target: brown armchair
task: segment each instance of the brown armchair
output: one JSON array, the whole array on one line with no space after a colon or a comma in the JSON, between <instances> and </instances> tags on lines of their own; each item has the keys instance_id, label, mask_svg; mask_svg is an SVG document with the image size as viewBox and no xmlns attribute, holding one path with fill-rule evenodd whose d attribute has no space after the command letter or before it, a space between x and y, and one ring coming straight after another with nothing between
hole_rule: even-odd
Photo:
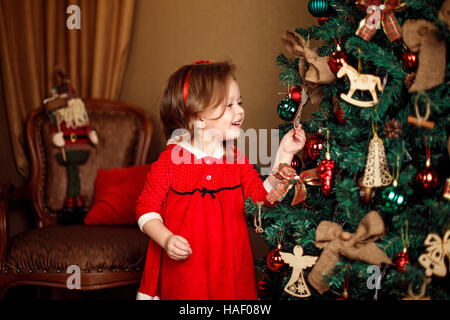
<instances>
[{"instance_id":1,"label":"brown armchair","mask_svg":"<svg viewBox=\"0 0 450 320\"><path fill-rule=\"evenodd\" d=\"M31 229L16 235L9 239L7 230L8 204L12 197L11 188L5 185L0 186L0 300L4 297L6 290L15 285L34 285L67 288L67 280L72 275L66 272L70 265L77 265L81 271L81 290L95 290L139 283L149 239L137 227L109 226L59 225L57 212L63 207L66 193L67 179L65 168L58 163L55 157L56 149L51 142L50 122L43 107L32 113L27 123L27 138L32 170L27 194L32 203L36 220L36 229ZM80 167L81 189L82 195L86 195L87 204L92 206L95 180L99 168L110 169L145 164L150 144L152 132L152 123L148 116L137 108L117 101L94 99L84 99L91 126L98 132L99 144L91 150L88 161Z\"/></svg>"}]
</instances>

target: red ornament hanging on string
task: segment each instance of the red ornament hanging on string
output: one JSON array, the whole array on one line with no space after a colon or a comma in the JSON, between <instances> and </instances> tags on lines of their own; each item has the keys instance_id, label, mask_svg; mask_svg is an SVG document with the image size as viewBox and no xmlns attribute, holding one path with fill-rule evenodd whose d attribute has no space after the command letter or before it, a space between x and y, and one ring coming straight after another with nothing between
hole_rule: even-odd
<instances>
[{"instance_id":1,"label":"red ornament hanging on string","mask_svg":"<svg viewBox=\"0 0 450 320\"><path fill-rule=\"evenodd\" d=\"M332 191L334 174L335 162L336 161L332 160L329 152L329 132L327 128L327 150L326 157L324 160L319 163L318 167L320 175L321 181L321 189L324 195L326 196L330 196Z\"/></svg>"},{"instance_id":2,"label":"red ornament hanging on string","mask_svg":"<svg viewBox=\"0 0 450 320\"><path fill-rule=\"evenodd\" d=\"M269 253L267 257L267 264L270 270L274 271L275 272L279 272L284 268L285 264L280 254L281 249L281 245L280 245L275 249L270 252Z\"/></svg>"},{"instance_id":3,"label":"red ornament hanging on string","mask_svg":"<svg viewBox=\"0 0 450 320\"><path fill-rule=\"evenodd\" d=\"M301 103L302 87L300 86L294 86L289 89L289 94L291 95L291 99L295 100L296 101L300 104Z\"/></svg>"},{"instance_id":4,"label":"red ornament hanging on string","mask_svg":"<svg viewBox=\"0 0 450 320\"><path fill-rule=\"evenodd\" d=\"M334 173L335 161L330 158L328 154L327 153L327 158L319 163L318 168L320 173L321 181L321 189L324 195L329 196L331 195L331 193L333 185L333 175Z\"/></svg>"},{"instance_id":5,"label":"red ornament hanging on string","mask_svg":"<svg viewBox=\"0 0 450 320\"><path fill-rule=\"evenodd\" d=\"M401 238L403 246L403 251L398 254L394 257L393 261L394 267L397 272L401 272L406 271L407 266L409 263L409 255L407 251L407 248L409 245L408 224L408 220L406 220L405 232L403 231L403 227L401 227Z\"/></svg>"},{"instance_id":6,"label":"red ornament hanging on string","mask_svg":"<svg viewBox=\"0 0 450 320\"><path fill-rule=\"evenodd\" d=\"M407 251L407 250L406 246L400 253L396 255L397 256L393 259L393 263L396 271L399 272L405 271L407 266L409 262L409 255Z\"/></svg>"},{"instance_id":7,"label":"red ornament hanging on string","mask_svg":"<svg viewBox=\"0 0 450 320\"><path fill-rule=\"evenodd\" d=\"M291 166L298 174L302 168L302 163L300 158L296 155L294 155L291 164Z\"/></svg>"},{"instance_id":8,"label":"red ornament hanging on string","mask_svg":"<svg viewBox=\"0 0 450 320\"><path fill-rule=\"evenodd\" d=\"M335 300L348 300L348 290L346 289L344 289L342 295Z\"/></svg>"},{"instance_id":9,"label":"red ornament hanging on string","mask_svg":"<svg viewBox=\"0 0 450 320\"><path fill-rule=\"evenodd\" d=\"M337 300L348 300L349 297L348 292L348 284L349 280L348 271L347 269L346 279L343 282L343 292L341 296L336 299Z\"/></svg>"},{"instance_id":10,"label":"red ornament hanging on string","mask_svg":"<svg viewBox=\"0 0 450 320\"><path fill-rule=\"evenodd\" d=\"M322 16L324 17L318 17L318 22L319 26L323 26L327 21L328 23L329 18L326 16Z\"/></svg>"},{"instance_id":11,"label":"red ornament hanging on string","mask_svg":"<svg viewBox=\"0 0 450 320\"><path fill-rule=\"evenodd\" d=\"M284 268L286 265L280 254L282 248L281 244L282 236L282 231L280 227L280 239L278 243L276 248L269 252L267 258L267 264L270 270L276 272L281 272Z\"/></svg>"},{"instance_id":12,"label":"red ornament hanging on string","mask_svg":"<svg viewBox=\"0 0 450 320\"><path fill-rule=\"evenodd\" d=\"M266 281L262 280L259 280L257 283L257 295L259 299L265 299L267 296L267 285Z\"/></svg>"},{"instance_id":13,"label":"red ornament hanging on string","mask_svg":"<svg viewBox=\"0 0 450 320\"><path fill-rule=\"evenodd\" d=\"M425 137L426 145L426 166L416 175L415 180L417 186L423 191L428 194L429 194L436 190L439 185L439 179L438 175L435 170L431 166L431 152L428 146L427 141L427 137Z\"/></svg>"},{"instance_id":14,"label":"red ornament hanging on string","mask_svg":"<svg viewBox=\"0 0 450 320\"><path fill-rule=\"evenodd\" d=\"M322 136L318 133L316 133L307 138L305 145L303 156L305 160L312 161L316 161L320 155L323 148L324 140Z\"/></svg>"},{"instance_id":15,"label":"red ornament hanging on string","mask_svg":"<svg viewBox=\"0 0 450 320\"><path fill-rule=\"evenodd\" d=\"M336 50L338 51L333 52L328 62L330 69L333 73L337 74L340 69L343 65L344 62L347 63L347 56L341 49L339 45Z\"/></svg>"},{"instance_id":16,"label":"red ornament hanging on string","mask_svg":"<svg viewBox=\"0 0 450 320\"><path fill-rule=\"evenodd\" d=\"M336 51L332 53L328 62L330 69L333 73L337 74L340 69L343 65L344 62L347 63L347 55L342 51L341 47L340 28L338 29L339 35L339 43L335 40L337 51Z\"/></svg>"},{"instance_id":17,"label":"red ornament hanging on string","mask_svg":"<svg viewBox=\"0 0 450 320\"><path fill-rule=\"evenodd\" d=\"M407 50L403 52L401 60L404 67L408 72L416 70L418 66L418 59L417 55L409 50Z\"/></svg>"},{"instance_id":18,"label":"red ornament hanging on string","mask_svg":"<svg viewBox=\"0 0 450 320\"><path fill-rule=\"evenodd\" d=\"M427 164L425 168L423 169L416 175L415 180L417 185L424 191L429 194L436 190L439 185L439 177L437 173L431 166L427 159Z\"/></svg>"}]
</instances>

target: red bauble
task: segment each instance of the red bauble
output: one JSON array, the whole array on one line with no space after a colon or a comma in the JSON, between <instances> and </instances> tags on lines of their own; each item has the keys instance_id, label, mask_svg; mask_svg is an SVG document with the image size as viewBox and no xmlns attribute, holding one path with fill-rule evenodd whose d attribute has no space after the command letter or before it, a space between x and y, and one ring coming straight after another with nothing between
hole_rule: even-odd
<instances>
[{"instance_id":1,"label":"red bauble","mask_svg":"<svg viewBox=\"0 0 450 320\"><path fill-rule=\"evenodd\" d=\"M347 124L347 118L345 118L345 114L341 107L339 105L336 109L336 116L338 120L339 123L345 125Z\"/></svg>"},{"instance_id":2,"label":"red bauble","mask_svg":"<svg viewBox=\"0 0 450 320\"><path fill-rule=\"evenodd\" d=\"M344 290L342 295L335 300L348 300L349 296L348 295L348 291L346 290Z\"/></svg>"},{"instance_id":3,"label":"red bauble","mask_svg":"<svg viewBox=\"0 0 450 320\"><path fill-rule=\"evenodd\" d=\"M404 68L408 71L413 71L417 69L418 65L418 59L417 55L409 50L406 50L402 55L402 61Z\"/></svg>"},{"instance_id":4,"label":"red bauble","mask_svg":"<svg viewBox=\"0 0 450 320\"><path fill-rule=\"evenodd\" d=\"M347 55L341 50L337 50L336 52L332 53L332 54L328 62L330 69L333 73L337 74L343 64L343 62L346 62L347 64Z\"/></svg>"},{"instance_id":5,"label":"red bauble","mask_svg":"<svg viewBox=\"0 0 450 320\"><path fill-rule=\"evenodd\" d=\"M318 23L321 27L322 26L327 22L328 22L329 18L325 16L323 17L318 17Z\"/></svg>"},{"instance_id":6,"label":"red bauble","mask_svg":"<svg viewBox=\"0 0 450 320\"><path fill-rule=\"evenodd\" d=\"M396 256L393 260L394 266L396 271L398 272L405 271L407 266L409 262L409 255L405 247L402 252L396 255Z\"/></svg>"},{"instance_id":7,"label":"red bauble","mask_svg":"<svg viewBox=\"0 0 450 320\"><path fill-rule=\"evenodd\" d=\"M321 189L324 194L325 195L330 197L331 193L333 185L333 176L335 164L335 161L330 159L325 159L319 163L318 167L321 179Z\"/></svg>"},{"instance_id":8,"label":"red bauble","mask_svg":"<svg viewBox=\"0 0 450 320\"><path fill-rule=\"evenodd\" d=\"M302 164L301 160L298 156L294 155L294 156L291 163L291 167L298 173L302 168Z\"/></svg>"},{"instance_id":9,"label":"red bauble","mask_svg":"<svg viewBox=\"0 0 450 320\"><path fill-rule=\"evenodd\" d=\"M429 165L428 165L416 175L415 180L416 184L426 193L430 193L436 190L436 189L439 185L439 179L438 175L434 169Z\"/></svg>"},{"instance_id":10,"label":"red bauble","mask_svg":"<svg viewBox=\"0 0 450 320\"><path fill-rule=\"evenodd\" d=\"M306 141L303 155L305 160L310 160L315 161L320 155L323 148L324 141L323 137L319 134L316 133L309 137L308 137Z\"/></svg>"},{"instance_id":11,"label":"red bauble","mask_svg":"<svg viewBox=\"0 0 450 320\"><path fill-rule=\"evenodd\" d=\"M267 264L271 271L279 272L284 268L285 264L280 254L281 248L279 244L275 250L270 251L267 257Z\"/></svg>"},{"instance_id":12,"label":"red bauble","mask_svg":"<svg viewBox=\"0 0 450 320\"><path fill-rule=\"evenodd\" d=\"M302 87L300 86L294 86L289 89L289 93L291 94L291 98L296 101L300 104L301 103Z\"/></svg>"},{"instance_id":13,"label":"red bauble","mask_svg":"<svg viewBox=\"0 0 450 320\"><path fill-rule=\"evenodd\" d=\"M263 299L266 297L267 293L267 285L266 281L262 280L259 280L257 283L257 292L258 298Z\"/></svg>"}]
</instances>

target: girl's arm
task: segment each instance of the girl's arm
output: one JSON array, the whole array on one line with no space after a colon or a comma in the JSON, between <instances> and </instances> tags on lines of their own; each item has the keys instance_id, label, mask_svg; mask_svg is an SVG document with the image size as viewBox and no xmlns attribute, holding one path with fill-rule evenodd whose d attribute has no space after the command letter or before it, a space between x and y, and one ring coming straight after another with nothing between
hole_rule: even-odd
<instances>
[{"instance_id":1,"label":"girl's arm","mask_svg":"<svg viewBox=\"0 0 450 320\"><path fill-rule=\"evenodd\" d=\"M143 227L143 232L164 249L165 249L169 257L175 260L184 260L189 257L192 251L188 242L186 239L178 235L173 234L163 223L161 219L152 219L145 223Z\"/></svg>"},{"instance_id":2,"label":"girl's arm","mask_svg":"<svg viewBox=\"0 0 450 320\"><path fill-rule=\"evenodd\" d=\"M306 139L304 131L302 129L300 124L296 130L292 129L284 136L281 142L275 158L275 162L271 169L271 173L266 180L270 183L271 187L276 187L281 181L274 177L273 175L278 169L279 163L286 163L291 166L292 160L294 155L300 151L304 146Z\"/></svg>"},{"instance_id":3,"label":"girl's arm","mask_svg":"<svg viewBox=\"0 0 450 320\"><path fill-rule=\"evenodd\" d=\"M162 208L167 196L171 182L171 149L162 152L158 160L153 163L148 174L142 191L138 199L136 209L136 216L140 229L152 239L157 244L165 250L170 258L177 260L184 260L192 253L188 241L182 237L174 234L163 224L164 216Z\"/></svg>"},{"instance_id":4,"label":"girl's arm","mask_svg":"<svg viewBox=\"0 0 450 320\"><path fill-rule=\"evenodd\" d=\"M280 163L286 163L290 165L294 155L302 149L306 140L304 132L300 126L295 130L293 129L286 133L281 142L276 156L274 165L272 167L271 173L263 183L261 180L260 175L245 156L245 162L241 167L241 183L245 199L250 197L255 202L263 201L267 206L272 208L274 205L267 200L267 195L272 189L278 185L281 181L275 178L272 173L275 173Z\"/></svg>"}]
</instances>

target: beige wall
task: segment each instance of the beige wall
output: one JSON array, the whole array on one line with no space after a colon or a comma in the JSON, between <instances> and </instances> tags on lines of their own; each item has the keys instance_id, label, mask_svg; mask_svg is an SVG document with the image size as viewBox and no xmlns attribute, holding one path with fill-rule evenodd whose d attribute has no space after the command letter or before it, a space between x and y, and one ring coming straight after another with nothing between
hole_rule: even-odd
<instances>
[{"instance_id":1,"label":"beige wall","mask_svg":"<svg viewBox=\"0 0 450 320\"><path fill-rule=\"evenodd\" d=\"M281 121L276 112L276 107L283 97L277 92L286 92L287 88L282 86L278 79L280 69L274 63L276 58L283 50L280 38L281 33L288 29L314 24L316 19L307 12L307 0L138 0L129 62L120 99L136 105L146 110L155 123L155 132L153 136L151 161L155 160L164 146L159 117L159 104L163 87L169 75L182 65L201 59L214 61L231 60L237 67L237 76L244 102L246 113L243 129L254 128L276 128Z\"/></svg>"}]
</instances>

